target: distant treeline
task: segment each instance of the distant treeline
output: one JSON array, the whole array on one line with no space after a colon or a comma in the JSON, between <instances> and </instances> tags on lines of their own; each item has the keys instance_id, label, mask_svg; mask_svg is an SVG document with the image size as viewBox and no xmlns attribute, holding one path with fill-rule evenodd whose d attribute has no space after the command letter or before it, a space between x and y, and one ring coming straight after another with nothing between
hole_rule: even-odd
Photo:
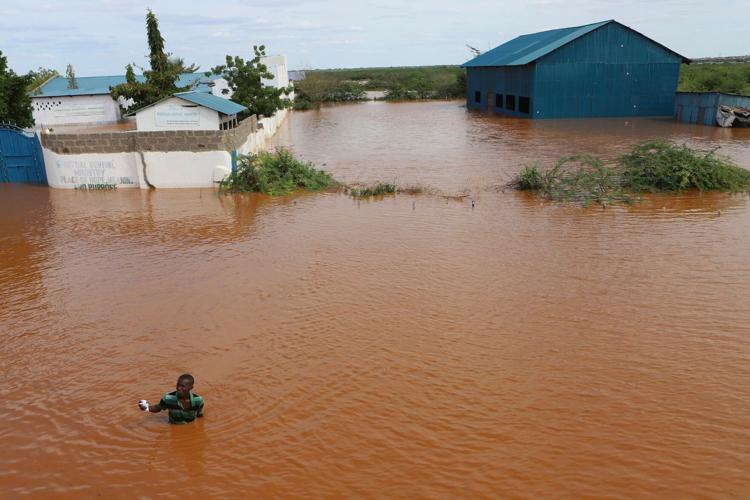
<instances>
[{"instance_id":1,"label":"distant treeline","mask_svg":"<svg viewBox=\"0 0 750 500\"><path fill-rule=\"evenodd\" d=\"M322 102L337 102L363 100L367 98L366 91L384 91L384 100L440 99L463 98L466 92L465 70L457 66L426 66L417 67L362 68L323 70L305 70L305 79L295 83L295 109L308 109Z\"/></svg>"},{"instance_id":2,"label":"distant treeline","mask_svg":"<svg viewBox=\"0 0 750 500\"><path fill-rule=\"evenodd\" d=\"M300 110L318 106L322 102L337 102L365 100L367 91L383 91L385 100L437 99L466 98L466 81L465 70L457 66L429 66L419 67L359 68L352 69L305 70L305 79L295 83L296 99L295 107ZM700 64L682 65L678 90L698 92L723 92L750 95L750 62L744 63L716 62L718 58L700 60Z\"/></svg>"},{"instance_id":3,"label":"distant treeline","mask_svg":"<svg viewBox=\"0 0 750 500\"><path fill-rule=\"evenodd\" d=\"M704 63L700 64L682 65L678 89L679 91L700 92L721 92L750 95L750 63Z\"/></svg>"}]
</instances>

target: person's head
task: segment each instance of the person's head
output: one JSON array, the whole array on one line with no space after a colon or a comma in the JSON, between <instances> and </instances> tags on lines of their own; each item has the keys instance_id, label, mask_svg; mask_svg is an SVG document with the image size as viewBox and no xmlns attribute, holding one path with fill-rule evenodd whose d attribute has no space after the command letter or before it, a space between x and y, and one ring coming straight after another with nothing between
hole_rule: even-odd
<instances>
[{"instance_id":1,"label":"person's head","mask_svg":"<svg viewBox=\"0 0 750 500\"><path fill-rule=\"evenodd\" d=\"M188 374L184 374L177 378L176 391L179 396L188 396L194 385L194 379L192 375Z\"/></svg>"}]
</instances>

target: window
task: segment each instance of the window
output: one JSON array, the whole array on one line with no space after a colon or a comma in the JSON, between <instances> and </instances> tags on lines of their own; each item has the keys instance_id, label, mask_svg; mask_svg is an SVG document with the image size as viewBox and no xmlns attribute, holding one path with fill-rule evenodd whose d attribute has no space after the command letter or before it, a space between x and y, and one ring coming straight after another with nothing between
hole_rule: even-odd
<instances>
[{"instance_id":1,"label":"window","mask_svg":"<svg viewBox=\"0 0 750 500\"><path fill-rule=\"evenodd\" d=\"M518 111L522 113L529 114L530 112L530 99L529 97L519 96L518 105Z\"/></svg>"},{"instance_id":2,"label":"window","mask_svg":"<svg viewBox=\"0 0 750 500\"><path fill-rule=\"evenodd\" d=\"M504 107L503 106L503 94L496 94L495 97L495 107L500 108Z\"/></svg>"},{"instance_id":3,"label":"window","mask_svg":"<svg viewBox=\"0 0 750 500\"><path fill-rule=\"evenodd\" d=\"M513 95L506 95L505 98L506 98L505 103L505 108L508 110L514 111L516 106L516 97Z\"/></svg>"},{"instance_id":4,"label":"window","mask_svg":"<svg viewBox=\"0 0 750 500\"><path fill-rule=\"evenodd\" d=\"M481 92L479 91L475 91L474 96L475 103L480 103L481 101Z\"/></svg>"}]
</instances>

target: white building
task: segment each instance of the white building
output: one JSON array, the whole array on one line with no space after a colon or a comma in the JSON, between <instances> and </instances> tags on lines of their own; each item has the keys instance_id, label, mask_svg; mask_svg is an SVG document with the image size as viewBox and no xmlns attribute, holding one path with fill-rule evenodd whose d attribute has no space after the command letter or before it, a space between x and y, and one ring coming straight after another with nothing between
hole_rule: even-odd
<instances>
[{"instance_id":1,"label":"white building","mask_svg":"<svg viewBox=\"0 0 750 500\"><path fill-rule=\"evenodd\" d=\"M97 125L117 123L121 118L120 106L110 95L110 88L127 82L124 75L108 76L82 77L76 78L76 88L71 88L67 77L57 76L42 84L31 96L33 117L37 128L48 128L53 126L90 124ZM226 80L217 75L206 77L204 73L181 73L176 83L177 87L209 93L227 99L231 98L232 93ZM286 55L264 57L261 62L266 65L273 78L262 80L263 85L279 88L289 86ZM142 82L145 78L139 74L136 79Z\"/></svg>"},{"instance_id":2,"label":"white building","mask_svg":"<svg viewBox=\"0 0 750 500\"><path fill-rule=\"evenodd\" d=\"M247 110L247 108L228 99L216 96L206 92L191 91L189 92L177 93L170 97L138 110L135 114L138 131L195 130L228 130L236 127L238 123L237 114Z\"/></svg>"},{"instance_id":3,"label":"white building","mask_svg":"<svg viewBox=\"0 0 750 500\"><path fill-rule=\"evenodd\" d=\"M125 75L116 76L76 77L76 88L70 88L68 79L59 75L44 83L31 96L33 117L37 128L44 128L57 125L110 124L118 122L121 117L119 104L110 96L110 88L126 82ZM211 78L207 78L203 73L183 73L175 84L179 87L188 87L192 90L210 91ZM139 75L137 79L143 82L143 76Z\"/></svg>"}]
</instances>

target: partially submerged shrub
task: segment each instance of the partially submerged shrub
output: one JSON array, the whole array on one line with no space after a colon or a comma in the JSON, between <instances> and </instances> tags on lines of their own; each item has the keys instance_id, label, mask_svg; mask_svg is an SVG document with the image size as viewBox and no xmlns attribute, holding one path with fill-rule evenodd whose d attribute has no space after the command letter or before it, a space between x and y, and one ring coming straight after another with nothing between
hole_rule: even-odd
<instances>
[{"instance_id":1,"label":"partially submerged shrub","mask_svg":"<svg viewBox=\"0 0 750 500\"><path fill-rule=\"evenodd\" d=\"M750 186L750 172L735 165L728 159L716 156L713 151L701 151L691 149L684 145L677 145L661 140L652 140L633 146L630 152L620 157L618 163L622 170L622 185L632 191L675 191L693 188L701 190L716 190L736 192L748 190Z\"/></svg>"},{"instance_id":2,"label":"partially submerged shrub","mask_svg":"<svg viewBox=\"0 0 750 500\"><path fill-rule=\"evenodd\" d=\"M373 186L360 188L350 187L348 191L351 196L355 198L363 198L395 193L397 189L395 184L385 183L379 183Z\"/></svg>"},{"instance_id":3,"label":"partially submerged shrub","mask_svg":"<svg viewBox=\"0 0 750 500\"><path fill-rule=\"evenodd\" d=\"M337 182L327 172L315 169L311 163L307 163L296 160L290 151L282 147L273 152L262 152L252 155L243 155L238 159L236 171L220 182L220 190L234 192L260 192L272 195L284 195L299 189L317 191L330 187L336 186Z\"/></svg>"},{"instance_id":4,"label":"partially submerged shrub","mask_svg":"<svg viewBox=\"0 0 750 500\"><path fill-rule=\"evenodd\" d=\"M525 166L510 186L520 190L532 190L549 199L561 201L579 200L585 205L593 201L606 205L612 201L631 202L633 194L639 194L645 191L655 192L676 191L692 188L701 190L750 191L750 172L735 165L728 159L715 156L713 152L693 150L683 145L677 145L661 140L652 140L633 146L629 152L618 158L615 165L605 165L602 160L594 156L584 155L561 158L551 170L543 171L537 165Z\"/></svg>"}]
</instances>

